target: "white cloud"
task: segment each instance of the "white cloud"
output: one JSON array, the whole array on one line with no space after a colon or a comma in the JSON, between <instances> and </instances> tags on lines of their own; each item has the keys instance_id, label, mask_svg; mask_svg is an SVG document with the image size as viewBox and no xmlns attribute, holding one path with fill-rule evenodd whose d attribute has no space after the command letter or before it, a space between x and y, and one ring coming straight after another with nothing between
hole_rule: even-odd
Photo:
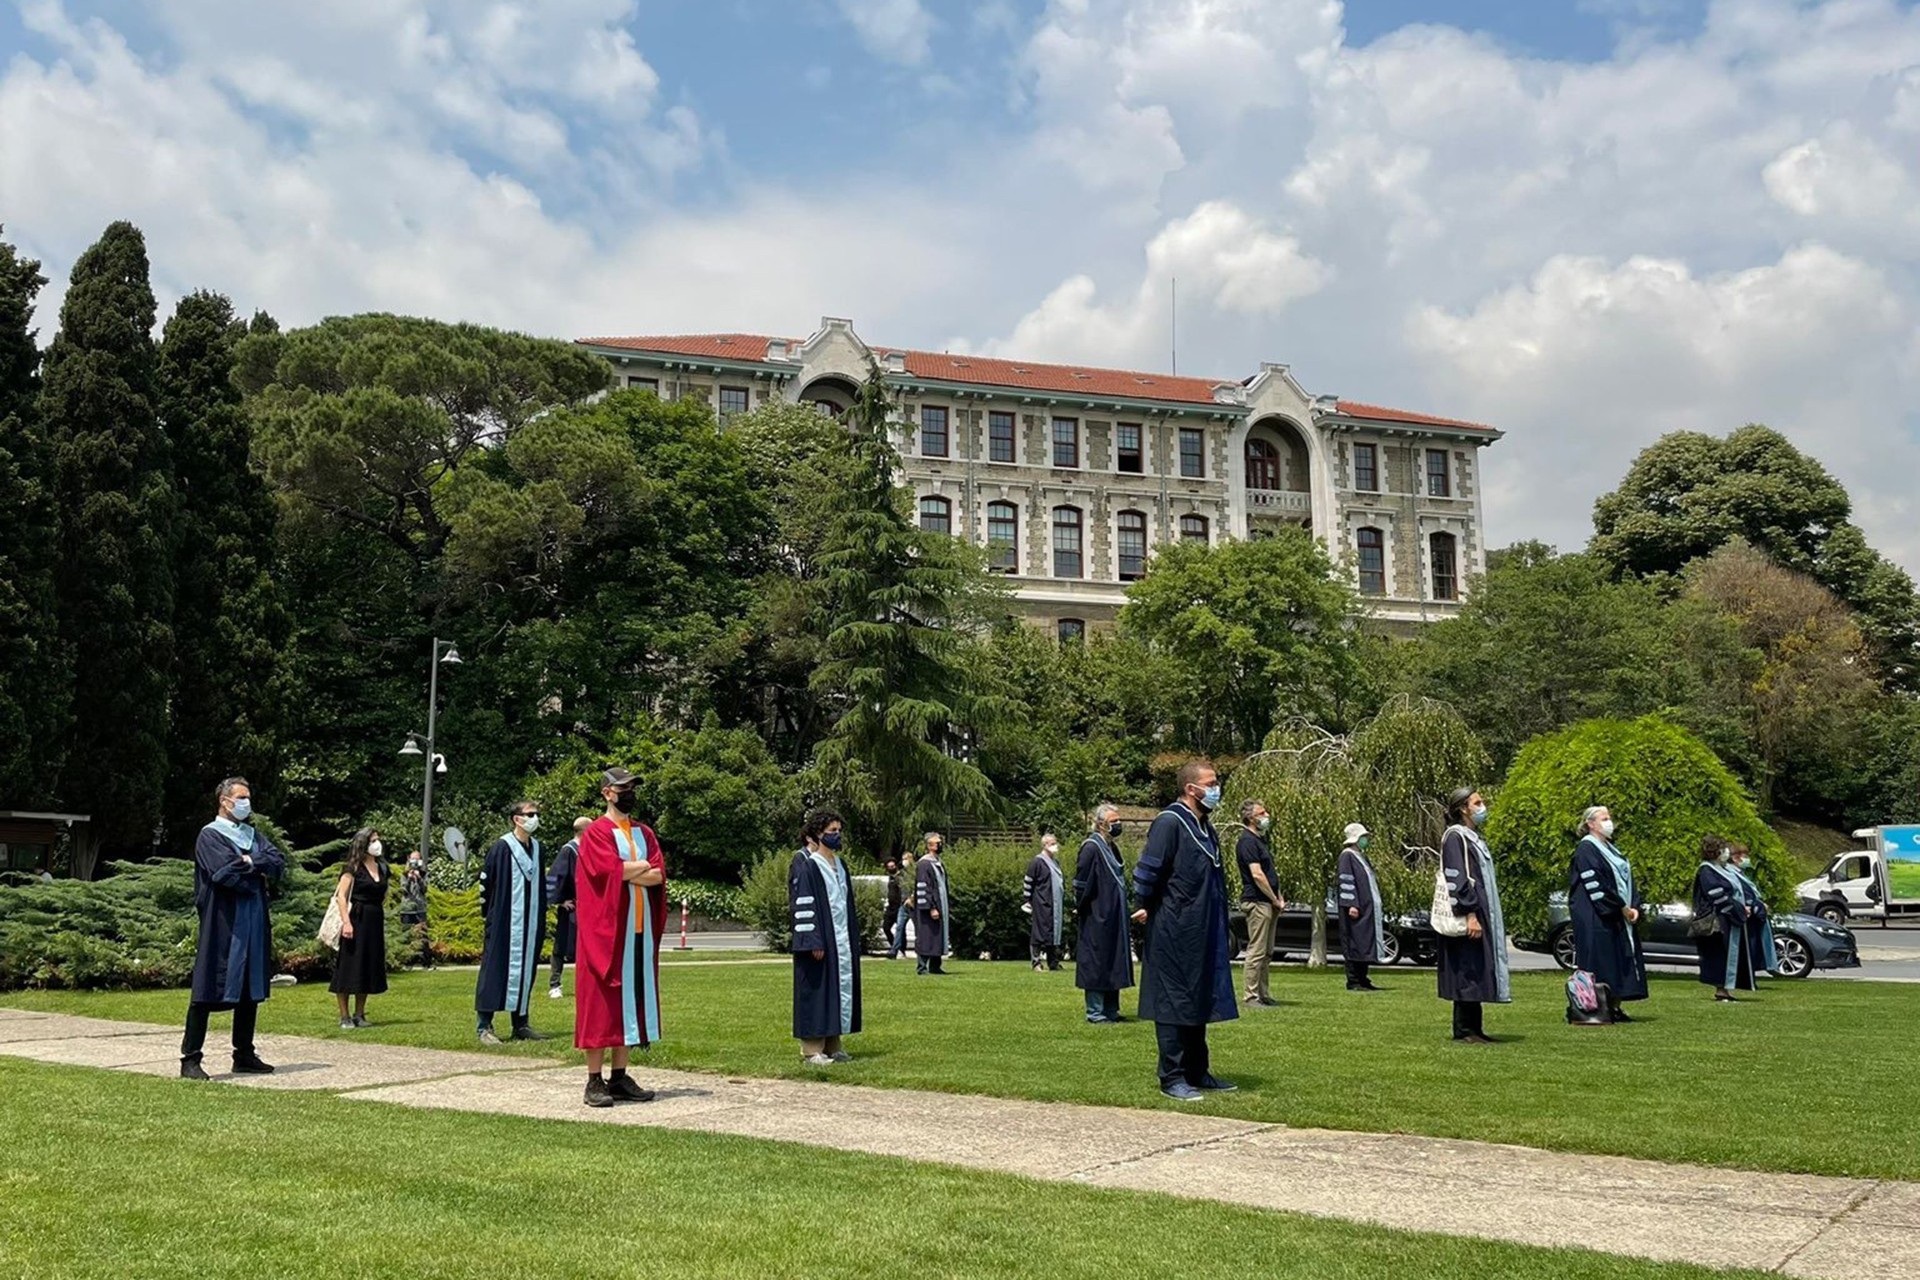
<instances>
[{"instance_id":1,"label":"white cloud","mask_svg":"<svg viewBox=\"0 0 1920 1280\"><path fill-rule=\"evenodd\" d=\"M933 18L918 0L835 0L840 13L851 25L863 46L876 57L905 66L920 66L928 60L933 27Z\"/></svg>"}]
</instances>

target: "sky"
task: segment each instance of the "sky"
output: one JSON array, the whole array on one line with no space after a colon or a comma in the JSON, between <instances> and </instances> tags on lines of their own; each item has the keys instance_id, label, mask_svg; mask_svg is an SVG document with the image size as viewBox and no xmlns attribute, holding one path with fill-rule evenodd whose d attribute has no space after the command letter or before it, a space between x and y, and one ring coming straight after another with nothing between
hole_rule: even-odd
<instances>
[{"instance_id":1,"label":"sky","mask_svg":"<svg viewBox=\"0 0 1920 1280\"><path fill-rule=\"evenodd\" d=\"M204 286L294 325L370 308L476 321L559 337L728 330L804 336L826 315L847 316L870 342L1161 370L1171 363L1170 311L1177 278L1179 372L1239 380L1268 360L1288 364L1307 390L1492 423L1507 434L1487 452L1487 541L1584 545L1593 501L1662 433L1769 423L1820 459L1848 486L1870 540L1920 572L1920 339L1920 12L1910 0L861 0L0 0L0 225L51 277L37 321L50 337L69 264L114 218L145 230L162 305Z\"/></svg>"}]
</instances>

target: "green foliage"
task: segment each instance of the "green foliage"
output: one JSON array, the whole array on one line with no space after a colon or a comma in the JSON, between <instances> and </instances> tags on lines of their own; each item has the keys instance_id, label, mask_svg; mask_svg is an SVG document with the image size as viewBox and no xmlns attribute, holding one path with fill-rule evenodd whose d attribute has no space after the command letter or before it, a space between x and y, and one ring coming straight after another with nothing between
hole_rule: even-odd
<instances>
[{"instance_id":1,"label":"green foliage","mask_svg":"<svg viewBox=\"0 0 1920 1280\"><path fill-rule=\"evenodd\" d=\"M480 903L480 889L477 883L454 887L436 884L430 871L428 892L428 940L436 960L443 963L470 964L478 961L483 949L485 925Z\"/></svg>"},{"instance_id":2,"label":"green foliage","mask_svg":"<svg viewBox=\"0 0 1920 1280\"><path fill-rule=\"evenodd\" d=\"M972 960L984 953L995 959L1027 959L1031 919L1020 910L1024 900L1024 876L1036 849L1023 844L963 843L941 853L947 870L950 908L949 943L954 956ZM1070 946L1072 895L1070 882L1064 891L1064 909L1068 912L1066 931Z\"/></svg>"},{"instance_id":3,"label":"green foliage","mask_svg":"<svg viewBox=\"0 0 1920 1280\"><path fill-rule=\"evenodd\" d=\"M167 771L168 705L173 657L173 549L176 509L169 444L156 416L155 309L143 236L133 225L117 221L74 262L61 312L61 328L45 355L40 403L42 426L54 460L52 498L60 520L56 589L59 635L74 661L71 732L60 753L72 766L62 775L60 799L65 806L94 815L94 834L107 850L145 848L160 814Z\"/></svg>"},{"instance_id":4,"label":"green foliage","mask_svg":"<svg viewBox=\"0 0 1920 1280\"><path fill-rule=\"evenodd\" d=\"M1284 715L1297 714L1340 725L1352 712L1360 674L1351 619L1359 606L1354 592L1330 560L1324 546L1299 529L1285 529L1268 539L1207 545L1176 542L1156 550L1146 577L1131 587L1120 619L1123 630L1169 660L1179 679L1174 707L1180 739L1205 752L1229 754L1257 749Z\"/></svg>"},{"instance_id":5,"label":"green foliage","mask_svg":"<svg viewBox=\"0 0 1920 1280\"><path fill-rule=\"evenodd\" d=\"M741 922L744 917L744 891L740 886L695 878L676 876L669 879L670 927L677 928L677 911L685 903L691 915L714 921Z\"/></svg>"},{"instance_id":6,"label":"green foliage","mask_svg":"<svg viewBox=\"0 0 1920 1280\"><path fill-rule=\"evenodd\" d=\"M1588 805L1607 804L1618 826L1615 842L1633 865L1636 882L1649 903L1690 902L1702 836L1717 835L1750 846L1760 885L1770 901L1783 904L1791 897L1792 869L1783 845L1762 820L1739 781L1696 736L1656 715L1632 720L1590 720L1532 741L1521 751L1491 807L1486 834L1500 869L1503 906L1511 931L1544 937L1548 894L1566 889L1567 871L1579 833L1578 817Z\"/></svg>"},{"instance_id":7,"label":"green foliage","mask_svg":"<svg viewBox=\"0 0 1920 1280\"><path fill-rule=\"evenodd\" d=\"M793 856L792 852L772 852L751 866L735 904L736 918L764 936L766 949L781 954L790 950L792 935L788 885L788 875ZM884 950L884 886L855 879L855 909L862 928L862 948L866 954ZM849 863L855 877L863 875L856 864ZM672 881L668 881L671 894L675 890Z\"/></svg>"},{"instance_id":8,"label":"green foliage","mask_svg":"<svg viewBox=\"0 0 1920 1280\"><path fill-rule=\"evenodd\" d=\"M660 770L649 779L659 799L657 832L673 868L695 876L738 877L755 852L779 846L783 839L796 839L801 816L799 787L779 769L761 738L749 729L722 729L712 714L697 732L678 734Z\"/></svg>"}]
</instances>

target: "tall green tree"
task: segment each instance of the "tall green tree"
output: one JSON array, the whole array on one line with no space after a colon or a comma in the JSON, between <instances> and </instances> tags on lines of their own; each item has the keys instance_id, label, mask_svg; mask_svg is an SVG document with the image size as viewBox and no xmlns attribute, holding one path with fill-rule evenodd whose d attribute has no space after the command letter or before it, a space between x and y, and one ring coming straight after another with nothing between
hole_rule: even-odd
<instances>
[{"instance_id":1,"label":"tall green tree","mask_svg":"<svg viewBox=\"0 0 1920 1280\"><path fill-rule=\"evenodd\" d=\"M0 799L10 807L29 809L51 807L67 730L71 685L68 656L59 634L54 586L56 523L51 495L52 461L39 424L40 356L31 322L35 298L45 282L37 261L22 257L11 244L0 240L0 496L0 649Z\"/></svg>"},{"instance_id":2,"label":"tall green tree","mask_svg":"<svg viewBox=\"0 0 1920 1280\"><path fill-rule=\"evenodd\" d=\"M909 519L906 496L893 484L899 461L889 441L895 404L877 367L864 383L849 417L845 447L852 452L847 485L832 513L819 557L830 598L824 658L812 680L838 718L816 751L813 768L816 787L843 802L863 829L857 838L863 846L897 854L920 827L961 814L985 814L996 804L990 782L968 757L973 734L1006 710L989 672L966 660L971 632L981 627L999 600L981 551L953 537L921 530Z\"/></svg>"},{"instance_id":3,"label":"tall green tree","mask_svg":"<svg viewBox=\"0 0 1920 1280\"><path fill-rule=\"evenodd\" d=\"M175 657L165 817L168 829L176 834L194 829L207 811L211 791L221 778L241 773L270 797L278 772L284 698L282 654L290 632L284 601L273 572L276 520L272 495L251 461L251 430L235 379L237 348L250 327L235 316L230 300L216 293L195 292L180 300L164 329L157 356L160 419L170 442L180 506L175 559ZM271 319L261 316L253 324L262 332L273 332Z\"/></svg>"},{"instance_id":4,"label":"tall green tree","mask_svg":"<svg viewBox=\"0 0 1920 1280\"><path fill-rule=\"evenodd\" d=\"M173 665L173 558L177 506L169 445L156 410L155 310L144 238L131 223L115 222L74 264L61 313L61 329L46 353L40 402L43 424L54 455L54 497L60 520L57 589L61 637L74 655L73 721L61 785L65 804L94 816L96 835L105 850L134 851L147 845L161 813L166 778L170 688Z\"/></svg>"}]
</instances>

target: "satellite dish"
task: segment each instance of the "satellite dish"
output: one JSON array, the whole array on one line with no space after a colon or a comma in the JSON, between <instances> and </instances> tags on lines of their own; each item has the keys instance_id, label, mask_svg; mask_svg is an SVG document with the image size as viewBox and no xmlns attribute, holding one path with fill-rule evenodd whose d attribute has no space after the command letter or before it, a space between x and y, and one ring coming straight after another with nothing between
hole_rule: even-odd
<instances>
[{"instance_id":1,"label":"satellite dish","mask_svg":"<svg viewBox=\"0 0 1920 1280\"><path fill-rule=\"evenodd\" d=\"M458 828L449 826L444 832L443 843L450 858L458 863L464 863L468 856L466 837Z\"/></svg>"}]
</instances>

